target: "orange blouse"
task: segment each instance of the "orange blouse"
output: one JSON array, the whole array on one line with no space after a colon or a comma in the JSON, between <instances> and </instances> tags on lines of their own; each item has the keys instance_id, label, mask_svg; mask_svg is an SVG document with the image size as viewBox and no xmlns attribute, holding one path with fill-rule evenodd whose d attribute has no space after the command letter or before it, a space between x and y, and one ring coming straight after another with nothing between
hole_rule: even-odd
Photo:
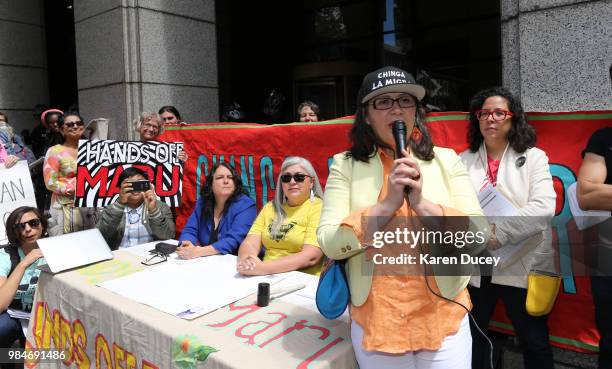
<instances>
[{"instance_id":1,"label":"orange blouse","mask_svg":"<svg viewBox=\"0 0 612 369\"><path fill-rule=\"evenodd\" d=\"M350 305L351 318L364 329L362 345L364 350L398 354L418 350L436 350L440 348L444 338L457 332L466 312L462 307L434 295L429 291L423 275L376 275L376 264L369 296L362 306ZM380 150L380 155L384 170L384 182L378 200L383 199L387 192L387 180L393 164L393 158ZM344 220L343 225L352 226L359 238L363 236L357 214L352 214ZM455 300L470 309L472 307L468 292L465 289L456 296ZM416 216L405 200L402 207L396 212L396 216ZM429 286L440 295L434 276L428 277ZM442 207L445 214L450 210L456 210ZM362 215L367 214L367 210L358 213ZM418 253L417 247L414 252Z\"/></svg>"}]
</instances>

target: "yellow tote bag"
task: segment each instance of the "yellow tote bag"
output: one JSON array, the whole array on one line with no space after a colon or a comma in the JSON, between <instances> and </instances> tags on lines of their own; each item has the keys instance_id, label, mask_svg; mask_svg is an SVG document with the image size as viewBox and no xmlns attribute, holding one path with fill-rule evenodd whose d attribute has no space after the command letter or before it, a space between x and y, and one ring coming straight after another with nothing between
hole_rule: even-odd
<instances>
[{"instance_id":1,"label":"yellow tote bag","mask_svg":"<svg viewBox=\"0 0 612 369\"><path fill-rule=\"evenodd\" d=\"M528 278L528 287L526 303L526 309L529 314L533 316L542 316L548 314L552 309L558 294L561 282L561 276L549 272L535 271L530 271Z\"/></svg>"}]
</instances>

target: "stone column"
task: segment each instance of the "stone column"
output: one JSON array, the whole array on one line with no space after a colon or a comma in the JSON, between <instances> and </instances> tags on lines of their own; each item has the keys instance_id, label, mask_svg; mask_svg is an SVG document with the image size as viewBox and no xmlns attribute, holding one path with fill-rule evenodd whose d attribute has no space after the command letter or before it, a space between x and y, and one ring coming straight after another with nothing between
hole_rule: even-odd
<instances>
[{"instance_id":1,"label":"stone column","mask_svg":"<svg viewBox=\"0 0 612 369\"><path fill-rule=\"evenodd\" d=\"M110 138L135 138L131 122L143 111L157 112L162 105L175 105L187 122L218 121L218 91L214 0L187 0L175 1L153 0L80 0L74 2L78 84L80 109L86 119L105 117L111 119Z\"/></svg>"},{"instance_id":2,"label":"stone column","mask_svg":"<svg viewBox=\"0 0 612 369\"><path fill-rule=\"evenodd\" d=\"M528 111L564 111L612 109L612 84L610 80L609 71L612 60L612 2L608 0L587 1L583 0L501 0L503 84L521 97L524 107Z\"/></svg>"},{"instance_id":3,"label":"stone column","mask_svg":"<svg viewBox=\"0 0 612 369\"><path fill-rule=\"evenodd\" d=\"M8 115L10 123L18 134L24 128L32 129L36 122L32 116L32 108L37 104L48 104L49 97L48 88L45 36L43 4L41 0L0 0L0 110Z\"/></svg>"}]
</instances>

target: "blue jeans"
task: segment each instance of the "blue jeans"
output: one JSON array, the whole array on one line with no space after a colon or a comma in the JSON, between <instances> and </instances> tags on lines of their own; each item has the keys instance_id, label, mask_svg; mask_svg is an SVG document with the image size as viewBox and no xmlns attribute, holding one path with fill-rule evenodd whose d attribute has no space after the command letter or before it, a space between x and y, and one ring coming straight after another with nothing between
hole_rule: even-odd
<instances>
[{"instance_id":1,"label":"blue jeans","mask_svg":"<svg viewBox=\"0 0 612 369\"><path fill-rule=\"evenodd\" d=\"M612 368L612 277L608 276L591 276L591 282L592 292L595 309L596 324L600 334L599 349L599 368L602 369Z\"/></svg>"},{"instance_id":2,"label":"blue jeans","mask_svg":"<svg viewBox=\"0 0 612 369\"><path fill-rule=\"evenodd\" d=\"M11 318L9 314L5 310L0 316L0 347L5 348L10 348L17 339L23 338L22 328L20 323L17 319Z\"/></svg>"},{"instance_id":3,"label":"blue jeans","mask_svg":"<svg viewBox=\"0 0 612 369\"><path fill-rule=\"evenodd\" d=\"M472 313L481 329L486 333L489 322L495 308L497 301L501 298L505 306L507 314L511 321L518 339L523 356L524 365L525 369L554 369L552 349L549 342L549 335L547 323L548 316L535 317L528 314L525 305L527 294L527 290L523 288L501 285L491 283L491 277L481 277L481 288L469 287L469 291L472 299L473 307ZM487 342L476 329L472 327L473 348L472 359L472 369L489 369L489 346Z\"/></svg>"}]
</instances>

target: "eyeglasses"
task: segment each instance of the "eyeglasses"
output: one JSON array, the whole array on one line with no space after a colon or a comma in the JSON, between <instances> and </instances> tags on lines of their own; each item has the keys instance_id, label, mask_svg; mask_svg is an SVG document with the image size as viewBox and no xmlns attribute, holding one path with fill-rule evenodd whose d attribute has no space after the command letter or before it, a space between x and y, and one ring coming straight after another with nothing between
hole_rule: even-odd
<instances>
[{"instance_id":1,"label":"eyeglasses","mask_svg":"<svg viewBox=\"0 0 612 369\"><path fill-rule=\"evenodd\" d=\"M304 181L308 176L310 179L310 176L305 174L299 173L295 173L297 174L282 174L280 178L283 183L288 183L293 179L298 183L304 182Z\"/></svg>"},{"instance_id":2,"label":"eyeglasses","mask_svg":"<svg viewBox=\"0 0 612 369\"><path fill-rule=\"evenodd\" d=\"M13 229L16 229L21 228L21 230L25 230L26 226L27 225L28 225L32 228L35 228L41 225L41 220L39 219L31 219L31 220L24 222L20 223L16 223L13 225Z\"/></svg>"},{"instance_id":3,"label":"eyeglasses","mask_svg":"<svg viewBox=\"0 0 612 369\"><path fill-rule=\"evenodd\" d=\"M500 121L504 120L508 117L513 117L514 115L515 114L510 111L502 109L497 109L493 110L479 110L475 111L475 116L476 116L478 120L487 120L491 115L495 121Z\"/></svg>"},{"instance_id":4,"label":"eyeglasses","mask_svg":"<svg viewBox=\"0 0 612 369\"><path fill-rule=\"evenodd\" d=\"M379 110L387 110L392 108L394 103L397 102L400 108L412 108L416 106L414 99L408 95L404 95L406 96L401 96L396 99L394 99L387 97L373 99L371 102L367 103L373 105L374 109Z\"/></svg>"},{"instance_id":5,"label":"eyeglasses","mask_svg":"<svg viewBox=\"0 0 612 369\"><path fill-rule=\"evenodd\" d=\"M64 125L69 128L72 128L76 126L80 127L84 126L84 122L79 120L80 121L70 122L65 122Z\"/></svg>"}]
</instances>

